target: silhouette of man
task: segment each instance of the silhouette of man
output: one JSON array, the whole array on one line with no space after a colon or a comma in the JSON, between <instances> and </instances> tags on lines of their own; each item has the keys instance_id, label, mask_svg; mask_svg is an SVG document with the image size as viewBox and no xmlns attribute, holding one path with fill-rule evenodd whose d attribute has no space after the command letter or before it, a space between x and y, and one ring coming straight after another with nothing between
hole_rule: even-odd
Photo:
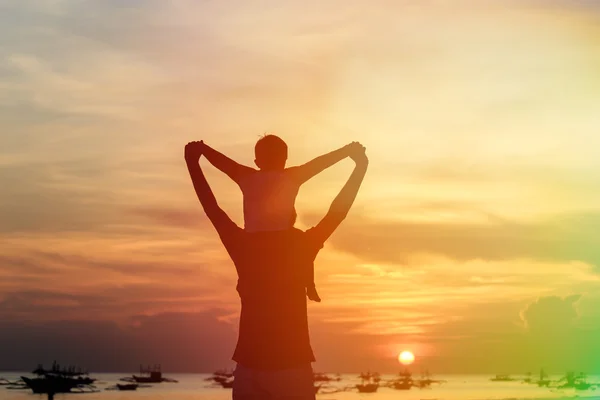
<instances>
[{"instance_id":1,"label":"silhouette of man","mask_svg":"<svg viewBox=\"0 0 600 400\"><path fill-rule=\"evenodd\" d=\"M241 300L241 310L238 341L232 358L237 364L234 374L233 399L238 400L312 400L316 398L311 364L315 359L310 343L307 316L307 306L304 275L314 261L324 243L346 217L355 199L368 167L368 160L363 146L357 146L350 156L356 164L350 177L332 203L326 215L316 226L305 231L293 228L284 231L248 232L236 225L219 206L199 164L202 153L201 142L189 142L185 148L185 158L196 193L204 210L217 232L236 268L238 276L237 290Z\"/></svg>"}]
</instances>

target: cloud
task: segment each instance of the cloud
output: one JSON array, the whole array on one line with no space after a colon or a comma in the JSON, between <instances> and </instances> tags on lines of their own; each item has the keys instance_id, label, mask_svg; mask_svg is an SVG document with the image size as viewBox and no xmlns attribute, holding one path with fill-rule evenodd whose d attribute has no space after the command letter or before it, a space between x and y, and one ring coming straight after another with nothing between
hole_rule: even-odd
<instances>
[{"instance_id":1,"label":"cloud","mask_svg":"<svg viewBox=\"0 0 600 400\"><path fill-rule=\"evenodd\" d=\"M102 166L86 161L82 162L50 164L36 163L24 166L5 166L0 173L0 180L10 188L0 201L0 230L4 233L12 233L28 231L43 231L50 232L98 229L106 221L114 217L115 208L109 206L112 195L101 188Z\"/></svg>"},{"instance_id":2,"label":"cloud","mask_svg":"<svg viewBox=\"0 0 600 400\"><path fill-rule=\"evenodd\" d=\"M129 247L121 237L117 248L113 240L104 244L97 239L81 243L81 252L74 248L68 237L64 242L55 241L53 250L41 250L45 245L17 247L0 257L0 314L5 318L17 317L38 320L62 318L103 318L119 320L136 313L154 313L168 310L185 311L202 310L220 303L225 308L236 308L238 302L235 290L235 270L224 252L194 248L194 243L174 240L162 242L153 241L140 245L139 240L131 239ZM65 243L70 245L66 252L63 248Z\"/></svg>"},{"instance_id":3,"label":"cloud","mask_svg":"<svg viewBox=\"0 0 600 400\"><path fill-rule=\"evenodd\" d=\"M211 372L217 368L229 366L236 335L235 326L219 320L224 311L216 309L197 313L180 313L160 314L153 316L138 316L133 319L134 325L124 327L108 321L95 321L67 320L48 322L15 322L3 323L0 332L0 346L6 350L0 364L0 369L30 371L39 363L51 364L54 359L65 366L70 363L77 364L93 372L104 371L137 372L138 364L151 364L162 363L165 374L180 372Z\"/></svg>"},{"instance_id":4,"label":"cloud","mask_svg":"<svg viewBox=\"0 0 600 400\"><path fill-rule=\"evenodd\" d=\"M594 361L600 356L600 342L597 338L600 334L600 319L597 314L583 314L578 311L578 304L583 302L587 298L579 293L564 297L554 296L541 297L527 306L521 313L521 317L527 329L527 344L532 358L537 360L541 364L547 365L556 360L562 360L564 365L563 369L572 370L594 370L597 366ZM591 298L591 304L598 304L597 298Z\"/></svg>"},{"instance_id":5,"label":"cloud","mask_svg":"<svg viewBox=\"0 0 600 400\"><path fill-rule=\"evenodd\" d=\"M106 123L107 119L130 120L139 114L139 107L144 101L143 95L144 86L160 80L160 74L156 73L151 64L142 62L136 57L114 48L99 38L87 38L71 29L80 26L104 27L111 26L116 30L127 25L134 31L143 19L138 7L120 7L115 3L110 7L108 2L100 4L88 1L76 2L69 1L46 3L47 8L38 2L25 2L4 5L2 29L3 37L11 37L10 45L2 48L3 61L0 72L11 79L5 80L0 102L27 110L34 117L41 114L54 113L57 119L81 116L90 118L85 122ZM137 14L135 18L130 18L132 13Z\"/></svg>"},{"instance_id":6,"label":"cloud","mask_svg":"<svg viewBox=\"0 0 600 400\"><path fill-rule=\"evenodd\" d=\"M600 216L596 213L560 216L541 222L518 222L493 220L488 223L467 224L459 223L421 223L398 221L385 221L381 215L376 219L350 212L349 217L329 240L337 249L374 262L404 264L411 254L437 254L459 260L481 259L492 260L507 260L521 258L551 261L584 261L600 269L600 250L593 232L600 228ZM308 216L312 221L317 219L313 216Z\"/></svg>"},{"instance_id":7,"label":"cloud","mask_svg":"<svg viewBox=\"0 0 600 400\"><path fill-rule=\"evenodd\" d=\"M134 315L152 315L168 312L202 312L211 308L219 307L232 313L239 310L239 301L235 292L235 282L227 284L230 289L227 293L223 293L223 284L218 284L218 279L211 279L212 288L206 287L201 281L189 279L189 283L165 287L164 283L148 282L124 282L120 285L95 285L93 281L86 285L85 292L81 284L75 288L62 284L59 288L44 288L40 285L29 289L19 289L5 290L0 300L0 314L3 319L14 321L30 321L47 322L72 319L85 321L108 320L122 324Z\"/></svg>"},{"instance_id":8,"label":"cloud","mask_svg":"<svg viewBox=\"0 0 600 400\"><path fill-rule=\"evenodd\" d=\"M0 362L0 368L20 368L28 370L39 362L48 363L55 359L63 363L76 363L95 371L131 371L140 363L161 362L167 371L205 372L231 365L230 359L236 339L238 309L209 309L199 312L160 312L153 314L133 314L117 323L102 319L111 317L95 311L93 296L67 296L55 293L23 293L19 299L36 299L37 307L62 318L52 321L25 322L23 318L1 318L0 345L9 350ZM538 335L531 341L519 318L519 309L528 309L525 301L473 302L467 309L444 308L445 319L435 321L426 331L369 333L355 329L359 312L341 309L331 313L334 317L325 318L318 305L309 307L310 332L314 349L318 358L317 369L325 371L355 372L365 368L372 368L387 372L397 372L396 355L403 349L412 349L417 355L416 368L427 368L442 372L482 372L493 373L497 370L538 369L542 361L549 372L559 373L572 366L593 372L594 363L583 354L599 354L600 348L595 340L600 320L596 320L595 328L587 334L580 330L573 330L570 337L578 345L565 347L572 353L557 351L555 342L550 343ZM420 313L396 310L397 324L411 325L411 320L427 322L427 314L440 311L438 306L421 307ZM73 320L60 310L70 302L76 302L88 312L89 320ZM375 307L372 311L375 317L386 315ZM146 294L133 291L134 297L143 298ZM128 309L125 303L116 300L115 305ZM543 298L531 304L548 303ZM152 291L159 295L160 287ZM10 300L16 306L16 296Z\"/></svg>"},{"instance_id":9,"label":"cloud","mask_svg":"<svg viewBox=\"0 0 600 400\"><path fill-rule=\"evenodd\" d=\"M575 305L582 295L574 295L564 298L555 296L540 298L536 302L529 304L527 308L522 312L522 317L526 327L533 335L553 335L559 332L567 332L573 328L578 315Z\"/></svg>"},{"instance_id":10,"label":"cloud","mask_svg":"<svg viewBox=\"0 0 600 400\"><path fill-rule=\"evenodd\" d=\"M188 210L174 209L162 207L141 207L136 209L132 210L133 213L150 219L162 225L179 228L194 230L201 228L207 229L212 227L209 221L202 217L200 210Z\"/></svg>"}]
</instances>

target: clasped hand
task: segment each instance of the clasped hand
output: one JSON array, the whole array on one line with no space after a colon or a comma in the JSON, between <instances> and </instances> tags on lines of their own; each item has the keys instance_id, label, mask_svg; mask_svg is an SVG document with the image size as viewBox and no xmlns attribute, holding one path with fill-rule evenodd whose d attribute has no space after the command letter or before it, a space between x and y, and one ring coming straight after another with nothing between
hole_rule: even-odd
<instances>
[{"instance_id":1,"label":"clasped hand","mask_svg":"<svg viewBox=\"0 0 600 400\"><path fill-rule=\"evenodd\" d=\"M184 154L185 160L194 162L198 161L201 156L203 151L204 145L203 141L193 141L188 143L185 147Z\"/></svg>"},{"instance_id":2,"label":"clasped hand","mask_svg":"<svg viewBox=\"0 0 600 400\"><path fill-rule=\"evenodd\" d=\"M368 159L366 155L366 148L361 143L357 142L352 142L346 146L348 153L348 155L355 163L360 164L368 163Z\"/></svg>"}]
</instances>

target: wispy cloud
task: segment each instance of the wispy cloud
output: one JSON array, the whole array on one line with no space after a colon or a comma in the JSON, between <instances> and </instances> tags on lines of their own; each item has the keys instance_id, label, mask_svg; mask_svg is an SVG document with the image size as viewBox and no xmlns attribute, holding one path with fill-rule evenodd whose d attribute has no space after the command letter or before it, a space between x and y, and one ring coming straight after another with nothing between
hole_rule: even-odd
<instances>
[{"instance_id":1,"label":"wispy cloud","mask_svg":"<svg viewBox=\"0 0 600 400\"><path fill-rule=\"evenodd\" d=\"M557 216L550 220L541 223L490 220L486 223L459 223L396 221L385 220L385 216L380 215L375 219L366 219L356 214L344 224L345 228L334 235L331 241L338 249L356 254L370 260L386 263L403 263L414 254L420 253L445 255L460 260L482 259L489 260L509 260L521 258L561 261L582 261L596 267L600 265L600 255L595 237L593 233L599 221L597 214Z\"/></svg>"}]
</instances>

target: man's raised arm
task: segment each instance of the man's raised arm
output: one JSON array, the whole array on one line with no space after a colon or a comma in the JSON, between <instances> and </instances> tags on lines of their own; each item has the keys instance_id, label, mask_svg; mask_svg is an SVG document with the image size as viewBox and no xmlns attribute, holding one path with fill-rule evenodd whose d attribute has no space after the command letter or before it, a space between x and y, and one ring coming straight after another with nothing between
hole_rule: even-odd
<instances>
[{"instance_id":1,"label":"man's raised arm","mask_svg":"<svg viewBox=\"0 0 600 400\"><path fill-rule=\"evenodd\" d=\"M303 183L307 181L324 170L332 166L346 157L349 156L351 152L357 146L361 146L356 142L349 143L350 144L326 154L320 156L302 165L289 168L295 179L301 183Z\"/></svg>"},{"instance_id":2,"label":"man's raised arm","mask_svg":"<svg viewBox=\"0 0 600 400\"><path fill-rule=\"evenodd\" d=\"M256 171L253 168L242 165L229 158L223 154L212 148L203 142L200 142L202 147L202 153L207 160L215 167L230 177L235 182L239 184L240 178L245 174Z\"/></svg>"},{"instance_id":3,"label":"man's raised arm","mask_svg":"<svg viewBox=\"0 0 600 400\"><path fill-rule=\"evenodd\" d=\"M185 159L196 194L206 214L220 235L232 228L237 228L237 226L219 206L213 193L207 181L199 164L199 160L203 150L202 142L189 142L185 148Z\"/></svg>"},{"instance_id":4,"label":"man's raised arm","mask_svg":"<svg viewBox=\"0 0 600 400\"><path fill-rule=\"evenodd\" d=\"M324 242L335 230L346 217L350 209L353 204L366 172L368 165L368 159L366 156L364 147L358 144L351 152L350 157L355 161L356 165L350 177L332 203L325 217L318 223L316 227L312 229L313 233L320 241Z\"/></svg>"}]
</instances>

